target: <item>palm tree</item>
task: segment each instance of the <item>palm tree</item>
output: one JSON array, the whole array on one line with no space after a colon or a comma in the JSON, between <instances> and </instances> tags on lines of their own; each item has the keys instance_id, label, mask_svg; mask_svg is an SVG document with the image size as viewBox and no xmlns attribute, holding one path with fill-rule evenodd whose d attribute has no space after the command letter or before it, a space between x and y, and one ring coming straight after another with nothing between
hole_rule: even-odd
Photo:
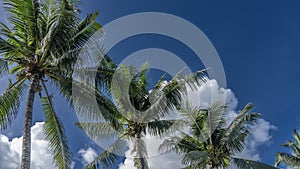
<instances>
[{"instance_id":1,"label":"palm tree","mask_svg":"<svg viewBox=\"0 0 300 169\"><path fill-rule=\"evenodd\" d=\"M277 167L281 163L283 163L287 165L288 166L296 168L294 169L299 169L300 167L300 136L298 132L294 128L294 133L293 138L294 136L295 141L293 141L289 140L288 143L281 145L284 147L291 149L292 154L287 153L283 152L281 152L277 153L276 158L275 166Z\"/></svg>"},{"instance_id":2,"label":"palm tree","mask_svg":"<svg viewBox=\"0 0 300 169\"><path fill-rule=\"evenodd\" d=\"M175 120L162 120L161 118L168 114L172 110L178 108L181 101L181 96L186 92L185 87L186 83L190 84L194 89L198 86L200 81L205 81L204 71L200 71L192 75L189 75L181 79L179 74L167 83L163 77L159 80L152 90L148 90L147 66L146 63L138 74L135 68L122 65L115 73L115 78L114 83L110 84L111 92L113 97L114 109L118 112L111 118L104 118L107 121L83 123L76 124L91 137L95 139L100 139L115 138L117 135L117 139L93 161L85 168L98 168L100 165L104 168L110 168L120 159L126 150L127 145L127 141L132 141L133 145L132 153L134 156L134 166L138 169L148 169L147 158L147 150L143 137L148 134L156 136L162 136L167 132L171 132L175 130L173 126ZM124 85L124 84L130 84L128 91Z\"/></svg>"},{"instance_id":3,"label":"palm tree","mask_svg":"<svg viewBox=\"0 0 300 169\"><path fill-rule=\"evenodd\" d=\"M225 168L223 169L230 167L231 161L238 167L244 169L274 169L274 167L254 161L237 158L233 155L240 152L244 149L245 140L250 131L250 127L260 118L260 115L256 113L249 113L254 106L250 104L246 105L233 121L228 125L225 120L223 113L227 107L217 103L206 109L201 109L186 102L186 106L180 109L180 114L183 119L178 122L180 125L185 124L189 124L190 133L182 131L178 134L168 139L166 139L160 147L161 150L167 152L173 151L182 156L182 163L186 166L185 169L190 169L199 168L204 169L208 167L212 169Z\"/></svg>"},{"instance_id":4,"label":"palm tree","mask_svg":"<svg viewBox=\"0 0 300 169\"><path fill-rule=\"evenodd\" d=\"M25 93L25 87L29 82L29 89L27 94L26 107L24 119L23 139L22 150L21 169L30 169L31 135L31 131L33 107L34 100L37 93L39 94L45 118L44 130L46 138L49 140L49 146L53 153L54 159L58 168L71 168L71 163L70 156L71 156L63 126L56 113L53 106L52 97L47 88L47 83L51 82L59 88L63 96L71 99L70 85L72 85L72 68L77 58L80 51L86 43L89 38L101 27L95 20L99 12L96 12L88 15L84 20L80 21L78 15L78 9L72 4L70 0L25 0L21 1L17 0L3 0L5 7L9 13L9 17L10 27L0 22L0 72L1 78L9 73L15 77L15 82L10 82L9 86L0 97L0 125L2 130L6 129L12 122L18 112L20 103Z\"/></svg>"}]
</instances>

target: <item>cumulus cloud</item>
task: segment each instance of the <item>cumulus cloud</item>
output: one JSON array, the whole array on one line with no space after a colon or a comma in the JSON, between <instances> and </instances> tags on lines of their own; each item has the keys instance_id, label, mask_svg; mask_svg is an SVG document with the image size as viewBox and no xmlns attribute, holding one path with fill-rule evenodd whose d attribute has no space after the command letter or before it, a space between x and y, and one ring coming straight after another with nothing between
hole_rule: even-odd
<instances>
[{"instance_id":1,"label":"cumulus cloud","mask_svg":"<svg viewBox=\"0 0 300 169\"><path fill-rule=\"evenodd\" d=\"M246 145L244 150L240 153L236 154L236 157L243 158L251 160L259 161L261 160L258 148L263 145L267 145L271 139L270 131L274 130L277 128L269 122L263 119L259 119L257 122L257 124L253 127L249 136L250 137L247 137L245 144ZM225 119L229 122L231 122L237 115L238 114L234 111L229 111L226 115L227 119Z\"/></svg>"},{"instance_id":2,"label":"cumulus cloud","mask_svg":"<svg viewBox=\"0 0 300 169\"><path fill-rule=\"evenodd\" d=\"M240 153L236 155L236 156L240 158L244 158L253 160L257 161L261 161L261 160L258 149L259 149L259 147L263 145L267 145L271 138L270 131L276 129L276 127L268 122L262 119L260 119L257 124L254 130L252 130L251 135L251 136L246 139L246 146L243 152Z\"/></svg>"},{"instance_id":3,"label":"cumulus cloud","mask_svg":"<svg viewBox=\"0 0 300 169\"><path fill-rule=\"evenodd\" d=\"M233 120L237 115L236 110L238 102L234 94L230 89L220 88L216 80L209 80L206 84L201 87L197 92L193 92L189 88L187 97L188 101L198 105L203 108L207 108L208 106L215 102L226 103L228 107L227 111L226 120L229 122ZM255 127L252 132L252 136L247 138L246 142L246 146L243 152L235 155L240 158L245 158L253 160L260 160L259 152L258 151L258 147L269 142L271 138L270 131L277 128L265 120L260 119ZM159 146L164 140L148 136L145 136L145 140L149 157L148 160L148 164L150 169L161 169L180 168L184 166L182 166L180 156L174 153L165 154L161 154L157 151ZM130 169L134 168L133 158L126 158L124 162L118 166L121 169ZM131 157L132 144L129 144L129 149L126 153L126 157Z\"/></svg>"},{"instance_id":4,"label":"cumulus cloud","mask_svg":"<svg viewBox=\"0 0 300 169\"><path fill-rule=\"evenodd\" d=\"M82 163L84 166L92 162L97 156L97 155L96 151L89 147L86 149L80 149L78 153L82 158Z\"/></svg>"},{"instance_id":5,"label":"cumulus cloud","mask_svg":"<svg viewBox=\"0 0 300 169\"><path fill-rule=\"evenodd\" d=\"M180 156L174 153L162 154L158 151L159 147L163 142L163 140L155 137L152 137L148 135L147 134L143 140L145 143L147 147L148 159L148 164L150 169L168 169L173 168L175 169L183 167L180 160ZM133 159L134 155L130 152L133 148L133 143L129 141L128 147L129 145L129 149L125 154L126 157L125 162L119 165L119 169L131 169L135 168L134 165Z\"/></svg>"},{"instance_id":6,"label":"cumulus cloud","mask_svg":"<svg viewBox=\"0 0 300 169\"><path fill-rule=\"evenodd\" d=\"M188 95L185 99L195 105L198 105L203 108L208 108L211 104L216 102L225 104L226 103L228 107L228 110L234 110L236 107L238 102L234 94L230 89L226 89L219 87L219 86L216 80L210 80L204 84L196 91L193 90L187 86Z\"/></svg>"},{"instance_id":7,"label":"cumulus cloud","mask_svg":"<svg viewBox=\"0 0 300 169\"><path fill-rule=\"evenodd\" d=\"M43 130L43 122L39 122L32 126L31 131L32 134L31 139L32 142L31 147L31 168L34 169L52 169L56 168L54 164L52 162L52 155L51 151L48 147L48 142L45 138ZM0 134L0 168L11 169L16 169L20 168L21 151L22 143L22 137L12 139L10 142L7 136Z\"/></svg>"},{"instance_id":8,"label":"cumulus cloud","mask_svg":"<svg viewBox=\"0 0 300 169\"><path fill-rule=\"evenodd\" d=\"M3 135L0 135L0 143L1 141L0 147L0 151L2 155L0 157L0 168L16 169L19 168L19 156L18 152L14 151L11 147L11 145L7 137Z\"/></svg>"}]
</instances>

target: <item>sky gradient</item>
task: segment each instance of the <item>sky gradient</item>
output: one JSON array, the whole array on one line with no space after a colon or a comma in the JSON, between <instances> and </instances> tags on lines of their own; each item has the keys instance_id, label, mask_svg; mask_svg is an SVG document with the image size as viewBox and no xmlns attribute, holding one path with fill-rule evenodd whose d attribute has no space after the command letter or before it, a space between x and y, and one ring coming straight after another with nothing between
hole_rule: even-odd
<instances>
[{"instance_id":1,"label":"sky gradient","mask_svg":"<svg viewBox=\"0 0 300 169\"><path fill-rule=\"evenodd\" d=\"M300 9L299 11L300 1L294 0L266 0L240 1L236 0L228 1L184 1L176 0L170 1L151 0L153 1L142 0L136 1L132 0L120 1L115 0L105 1L85 0L81 7L82 17L88 13L99 9L98 21L103 25L123 16L139 12L162 12L172 14L184 18L195 25L206 34L218 52L226 73L227 86L233 93L238 102L237 110L241 109L247 102L253 102L256 106L255 111L261 113L269 128L266 142L261 146L256 147L262 161L273 165L276 152L285 150L280 147L281 144L292 138L292 129L300 129L300 118L297 106L300 99L300 65ZM161 48L172 52L181 57L195 71L204 67L200 63L194 62L196 55L185 45L171 38L158 35L141 35L126 39L112 49L110 56L118 62L133 52L147 48ZM56 109L61 112L61 117L66 127L66 130L73 152L77 153L75 157L75 168L81 168L84 160L84 153L78 153L81 149L88 150L91 146L98 154L101 149L86 137L84 133L72 125L77 120L75 116L69 116L73 110L66 108L66 100L60 100L59 95L55 94ZM16 137L20 137L22 130L23 116L22 112L18 116L11 128L2 133L11 140ZM34 107L37 113L33 116L35 121L42 121L41 108L37 102ZM2 79L0 89L2 93L5 84ZM93 151L89 151L87 157L94 156ZM51 93L57 93L54 88ZM4 11L0 10L1 17ZM157 77L153 77L154 82Z\"/></svg>"},{"instance_id":2,"label":"sky gradient","mask_svg":"<svg viewBox=\"0 0 300 169\"><path fill-rule=\"evenodd\" d=\"M227 86L234 91L239 102L239 108L249 102L255 103L256 107L255 111L260 112L262 116L278 128L272 132L272 138L269 146L264 146L260 148L263 161L273 164L275 153L279 150L281 150L280 145L290 139L294 128L299 129L300 125L299 111L295 107L300 99L299 80L300 68L300 42L300 13L299 8L300 2L295 0L283 1L278 0L254 1L240 1L236 0L230 1L161 1L157 0L151 1L142 0L137 2L132 0L119 2L121 1L111 0L113 1L86 1L84 5L86 10L94 10L98 9L100 11L99 22L104 25L109 22L125 15L140 12L164 12L179 16L193 23L205 33L211 41L218 52L222 61L225 70L227 81ZM138 43L140 37L136 37L136 41L123 44L123 53L121 46L116 57L123 57L135 50L145 47L159 47L168 49L182 57L187 57L191 53L186 53L185 47L178 48L176 41L171 45L166 45L165 41L156 41L155 37L151 37L149 41L162 42L153 44Z\"/></svg>"}]
</instances>

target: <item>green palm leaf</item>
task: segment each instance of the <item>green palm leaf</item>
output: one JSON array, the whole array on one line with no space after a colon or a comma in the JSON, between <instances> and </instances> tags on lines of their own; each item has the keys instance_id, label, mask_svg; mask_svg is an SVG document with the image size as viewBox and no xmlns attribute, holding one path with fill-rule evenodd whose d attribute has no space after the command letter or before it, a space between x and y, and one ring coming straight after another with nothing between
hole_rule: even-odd
<instances>
[{"instance_id":1,"label":"green palm leaf","mask_svg":"<svg viewBox=\"0 0 300 169\"><path fill-rule=\"evenodd\" d=\"M200 150L198 151L202 150L201 144L199 144L199 142L184 133L182 133L184 137L182 137L174 136L168 139L164 140L164 142L160 145L159 149L161 152L165 152L167 153L171 151L174 151L179 154L183 153L187 153L193 151Z\"/></svg>"},{"instance_id":2,"label":"green palm leaf","mask_svg":"<svg viewBox=\"0 0 300 169\"><path fill-rule=\"evenodd\" d=\"M67 169L71 168L71 161L70 159L71 153L67 144L67 139L65 133L63 129L63 126L56 114L53 108L52 97L46 92L47 93L47 97L42 97L41 100L42 108L45 115L45 120L44 129L47 141L48 139L49 141L49 146L53 153L54 157L54 159L58 168L63 169ZM46 91L47 90L44 85L44 90Z\"/></svg>"},{"instance_id":3,"label":"green palm leaf","mask_svg":"<svg viewBox=\"0 0 300 169\"><path fill-rule=\"evenodd\" d=\"M121 137L117 137L119 138L111 145L107 148L93 161L87 166L86 165L85 169L95 169L100 167L98 166L102 166L104 169L108 169L112 166L116 164L116 162L123 158L122 154L123 155L124 155L126 150L125 148L127 144L126 145L126 141L124 141L122 135Z\"/></svg>"},{"instance_id":4,"label":"green palm leaf","mask_svg":"<svg viewBox=\"0 0 300 169\"><path fill-rule=\"evenodd\" d=\"M92 38L92 34L93 36L95 32L99 31L100 27L101 29L102 27L97 21L96 23L96 19L99 13L98 11L95 12L87 15L87 17L78 24L77 29L76 35L74 36L73 40L74 45L76 46L81 43L79 42L84 42L88 41L91 36Z\"/></svg>"},{"instance_id":5,"label":"green palm leaf","mask_svg":"<svg viewBox=\"0 0 300 169\"><path fill-rule=\"evenodd\" d=\"M3 52L7 52L13 54L9 57L14 56L19 56L18 58L22 58L20 56L20 54L23 55L30 53L32 53L31 52L28 47L27 47L25 42L22 41L15 36L16 33L12 32L6 25L1 22L0 23L0 33L4 39L1 38L1 46L0 51ZM7 39L7 41L3 40L6 39Z\"/></svg>"},{"instance_id":6,"label":"green palm leaf","mask_svg":"<svg viewBox=\"0 0 300 169\"><path fill-rule=\"evenodd\" d=\"M47 25L47 32L44 38L42 39L41 44L41 49L40 54L42 55L40 60L43 62L47 60L47 58L51 57L58 58L69 51L70 51L71 47L71 41L70 41L74 36L75 32L74 28L76 28L78 21L78 19L75 12L74 12L72 8L71 10L69 4L71 3L67 0L63 0L60 2L56 2L58 1L53 2L54 7L50 7L50 15L48 16Z\"/></svg>"},{"instance_id":7,"label":"green palm leaf","mask_svg":"<svg viewBox=\"0 0 300 169\"><path fill-rule=\"evenodd\" d=\"M27 87L25 83L24 84L25 79L21 79L13 84L10 82L9 86L0 97L0 129L2 130L6 129L7 126L11 124L12 120L14 119L17 114L19 109L20 103L24 95L24 91L26 87Z\"/></svg>"},{"instance_id":8,"label":"green palm leaf","mask_svg":"<svg viewBox=\"0 0 300 169\"><path fill-rule=\"evenodd\" d=\"M208 158L214 159L214 157L207 153L200 151L191 151L183 155L182 162L184 165L197 167L201 168L205 166L206 168L206 162Z\"/></svg>"},{"instance_id":9,"label":"green palm leaf","mask_svg":"<svg viewBox=\"0 0 300 169\"><path fill-rule=\"evenodd\" d=\"M296 156L300 156L300 147L298 147L299 143L298 145L293 142L294 141L289 140L288 143L281 145L284 147L292 149L293 153L295 153Z\"/></svg>"},{"instance_id":10,"label":"green palm leaf","mask_svg":"<svg viewBox=\"0 0 300 169\"><path fill-rule=\"evenodd\" d=\"M176 132L180 127L180 125L176 125L174 124L178 121L176 120L154 120L156 121L151 121L147 123L146 123L148 131L149 134L155 136L160 136L162 138L167 134Z\"/></svg>"},{"instance_id":11,"label":"green palm leaf","mask_svg":"<svg viewBox=\"0 0 300 169\"><path fill-rule=\"evenodd\" d=\"M190 125L191 130L187 134L181 131L182 137L176 136L166 140L163 143L160 147L160 150L174 151L178 154L183 155L182 163L186 165L185 169L200 168L228 168L230 165L230 160L234 160L234 154L237 152L241 152L244 148L245 140L248 135L250 130L250 126L254 124L260 117L260 115L256 113L248 113L253 108L252 105L247 105L238 115L228 127L226 127L226 123L223 114L226 107L218 103L212 105L207 109L200 109L200 107L189 105L187 101L187 106L181 109L180 113L186 123ZM244 168L251 167L248 169L265 168L275 168L262 163L244 159L236 159L237 165L246 167ZM207 135L208 139L202 139Z\"/></svg>"},{"instance_id":12,"label":"green palm leaf","mask_svg":"<svg viewBox=\"0 0 300 169\"><path fill-rule=\"evenodd\" d=\"M9 71L7 62L5 60L1 59L0 60L0 78L1 78L7 75Z\"/></svg>"},{"instance_id":13,"label":"green palm leaf","mask_svg":"<svg viewBox=\"0 0 300 169\"><path fill-rule=\"evenodd\" d=\"M16 75L16 79L23 83L26 79L32 83L31 91L26 110L25 114L26 124L24 128L24 142L23 146L21 167L30 168L30 129L33 99L36 93L41 94L43 90L46 92L46 97L41 98L42 105L46 118L44 127L46 136L50 143L50 147L53 152L56 165L60 168L70 168L70 152L67 146L67 142L62 125L53 108L52 99L48 93L44 82L49 81L58 84L67 99L71 97L70 104L78 98L71 98L72 75L74 70L74 66L79 53L90 37L102 27L96 22L97 12L90 14L81 22L78 13L79 11L73 3L78 1L64 0L2 0L5 8L9 13L8 21L10 25L8 26L0 22L0 54L4 57L0 59L0 77L6 76L9 68L10 73ZM12 121L18 109L23 91L19 84L13 84L0 98L0 121L1 129L5 129ZM105 119L114 119L113 109L109 109L108 99L103 101L104 95L97 91L97 102L101 103L100 110L106 113ZM88 97L96 95L93 90L88 93ZM77 90L87 91L80 88L81 82L78 82ZM85 112L89 109L85 106ZM8 67L7 63L13 65Z\"/></svg>"},{"instance_id":14,"label":"green palm leaf","mask_svg":"<svg viewBox=\"0 0 300 169\"><path fill-rule=\"evenodd\" d=\"M282 152L281 152L276 155L276 159L275 166L277 167L280 163L284 163L289 166L297 168L298 167L299 169L300 163L300 158L294 156L290 154Z\"/></svg>"},{"instance_id":15,"label":"green palm leaf","mask_svg":"<svg viewBox=\"0 0 300 169\"><path fill-rule=\"evenodd\" d=\"M204 129L204 124L207 117L207 112L201 111L201 109L199 107L191 105L190 103L186 102L186 104L185 106L180 108L179 113L180 115L186 123L186 125L190 125L193 129L194 133L197 133L197 137L198 137L202 140L204 140L209 137L207 130ZM202 119L201 122L203 123L199 123L199 120Z\"/></svg>"},{"instance_id":16,"label":"green palm leaf","mask_svg":"<svg viewBox=\"0 0 300 169\"><path fill-rule=\"evenodd\" d=\"M249 133L249 127L254 124L255 124L257 120L261 117L261 115L257 113L253 113L247 114L248 112L252 110L254 106L251 104L247 104L238 115L230 124L226 130L224 137L222 139L223 146L227 147L227 149L228 149L234 153L237 153L242 151L244 147L244 144L245 140Z\"/></svg>"},{"instance_id":17,"label":"green palm leaf","mask_svg":"<svg viewBox=\"0 0 300 169\"><path fill-rule=\"evenodd\" d=\"M116 137L118 134L118 133L110 124L106 122L101 122L103 123L76 123L77 126L88 134L88 136L96 140L101 139L108 139Z\"/></svg>"},{"instance_id":18,"label":"green palm leaf","mask_svg":"<svg viewBox=\"0 0 300 169\"><path fill-rule=\"evenodd\" d=\"M298 169L300 165L300 152L299 154L300 146L300 136L297 130L294 129L294 133L293 136L295 140L296 141L291 141L291 140L287 143L282 145L283 147L290 148L292 152L292 154L284 153L286 152L281 152L277 153L276 158L275 164L276 168L280 163L283 163L287 165L287 166L294 167Z\"/></svg>"},{"instance_id":19,"label":"green palm leaf","mask_svg":"<svg viewBox=\"0 0 300 169\"><path fill-rule=\"evenodd\" d=\"M241 169L277 169L277 168L260 162L249 160L238 158L233 158L233 161L236 166Z\"/></svg>"},{"instance_id":20,"label":"green palm leaf","mask_svg":"<svg viewBox=\"0 0 300 169\"><path fill-rule=\"evenodd\" d=\"M7 58L18 57L24 54L27 54L24 51L20 50L21 49L17 47L19 46L16 46L3 39L4 38L0 37L0 53L2 53L0 54L5 53L7 57L8 56Z\"/></svg>"},{"instance_id":21,"label":"green palm leaf","mask_svg":"<svg viewBox=\"0 0 300 169\"><path fill-rule=\"evenodd\" d=\"M79 117L83 119L84 121L103 120L103 119L111 122L115 128L119 128L118 120L117 118L121 115L115 105L105 96L98 90L91 87L85 83L73 80L73 79L57 74L48 74L59 88L59 90L63 96L69 100L72 105L76 104L78 109L76 111ZM98 105L94 105L91 101L96 99ZM71 92L78 93L76 96Z\"/></svg>"},{"instance_id":22,"label":"green palm leaf","mask_svg":"<svg viewBox=\"0 0 300 169\"><path fill-rule=\"evenodd\" d=\"M27 46L29 50L29 47L31 52L33 55L35 51L36 43L39 41L38 36L39 38L37 18L39 14L39 2L36 0L25 0L20 3L20 1L16 0L3 0L4 4L4 6L10 13L11 14L8 19L13 25L13 29L18 31L17 37L18 36ZM31 59L33 58L29 58L27 59Z\"/></svg>"},{"instance_id":23,"label":"green palm leaf","mask_svg":"<svg viewBox=\"0 0 300 169\"><path fill-rule=\"evenodd\" d=\"M171 137L167 139L165 139L161 145L159 147L159 151L161 152L168 153L172 151L180 153L178 152L182 151L179 148L179 144L182 139L182 138L174 136L172 137Z\"/></svg>"}]
</instances>

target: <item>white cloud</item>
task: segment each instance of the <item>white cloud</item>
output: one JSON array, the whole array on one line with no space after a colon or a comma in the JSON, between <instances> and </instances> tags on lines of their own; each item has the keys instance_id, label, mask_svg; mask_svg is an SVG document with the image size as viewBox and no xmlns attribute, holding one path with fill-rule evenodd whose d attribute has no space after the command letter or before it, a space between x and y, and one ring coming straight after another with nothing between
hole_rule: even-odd
<instances>
[{"instance_id":1,"label":"white cloud","mask_svg":"<svg viewBox=\"0 0 300 169\"><path fill-rule=\"evenodd\" d=\"M240 153L236 154L236 157L248 159L250 160L261 161L260 155L258 149L259 147L263 145L267 145L271 139L270 131L274 130L277 128L269 122L263 119L259 119L255 125L252 129L250 134L249 137L247 137L245 144L246 145L244 150ZM237 113L233 111L229 111L227 115L227 121L231 122L237 115Z\"/></svg>"},{"instance_id":2,"label":"white cloud","mask_svg":"<svg viewBox=\"0 0 300 169\"><path fill-rule=\"evenodd\" d=\"M196 92L192 92L189 88L188 93L188 100L194 104L200 105L200 107L205 108L215 102L227 103L227 107L228 105L226 120L230 121L234 119L237 114L235 111L237 107L238 102L233 92L229 89L220 88L216 81L217 80L210 80ZM157 149L163 140L158 139L148 136L146 136L145 140L149 157L148 160L148 164L150 169L176 169L182 167L180 156L173 153L160 155ZM262 119L258 121L257 127L253 129L252 133L252 137L249 137L246 142L246 146L243 152L236 155L240 158L245 158L253 160L260 160L259 152L258 151L258 147L269 142L271 138L270 134L270 130L277 128L268 122ZM119 169L130 169L135 168L132 158L126 158L123 164L119 164ZM126 153L126 157L131 157L132 144L129 144L129 149Z\"/></svg>"},{"instance_id":3,"label":"white cloud","mask_svg":"<svg viewBox=\"0 0 300 169\"><path fill-rule=\"evenodd\" d=\"M31 129L31 142L32 140L31 147L31 168L34 169L52 169L56 168L54 164L52 162L52 155L51 151L48 147L48 141L45 140L45 138L43 130L43 122L37 122ZM4 135L0 135L0 168L11 169L16 169L20 168L21 151L22 141L22 137L12 139L11 141Z\"/></svg>"},{"instance_id":4,"label":"white cloud","mask_svg":"<svg viewBox=\"0 0 300 169\"><path fill-rule=\"evenodd\" d=\"M97 155L96 151L89 147L90 148L84 149L80 149L78 153L81 157L82 155L83 160L82 163L84 166L92 162L97 156Z\"/></svg>"},{"instance_id":5,"label":"white cloud","mask_svg":"<svg viewBox=\"0 0 300 169\"><path fill-rule=\"evenodd\" d=\"M173 168L175 169L183 167L181 164L180 160L180 156L174 153L162 154L158 150L159 146L162 144L163 140L158 138L147 135L143 140L145 143L147 147L148 159L147 158L148 164L150 169L168 169ZM133 159L134 155L130 153L133 148L133 143L131 142L127 145L129 145L129 149L125 154L126 158L127 157L123 163L119 165L119 169L131 169L135 168L134 165Z\"/></svg>"},{"instance_id":6,"label":"white cloud","mask_svg":"<svg viewBox=\"0 0 300 169\"><path fill-rule=\"evenodd\" d=\"M129 157L125 159L125 161L119 165L119 169L134 169L135 167L134 168L134 163L132 158L130 158L132 156L131 151L133 147L130 143L129 145L129 149L125 154L126 157Z\"/></svg>"},{"instance_id":7,"label":"white cloud","mask_svg":"<svg viewBox=\"0 0 300 169\"><path fill-rule=\"evenodd\" d=\"M19 168L19 155L17 151L12 150L11 145L7 137L3 135L0 135L0 143L1 141L0 147L0 151L2 155L0 157L0 168L16 169Z\"/></svg>"},{"instance_id":8,"label":"white cloud","mask_svg":"<svg viewBox=\"0 0 300 169\"><path fill-rule=\"evenodd\" d=\"M260 119L257 124L257 127L252 131L251 132L251 136L249 136L246 140L246 146L243 152L235 155L240 158L244 158L257 161L261 161L260 155L258 150L260 146L268 144L271 138L270 131L276 129L276 127L272 125L268 122L262 119Z\"/></svg>"},{"instance_id":9,"label":"white cloud","mask_svg":"<svg viewBox=\"0 0 300 169\"><path fill-rule=\"evenodd\" d=\"M213 103L217 102L225 104L226 102L228 105L228 110L233 110L236 108L237 104L237 100L233 92L229 89L220 88L216 80L209 80L196 91L191 90L188 86L188 93L187 100L192 103L198 105L203 108L207 108L208 107Z\"/></svg>"}]
</instances>

